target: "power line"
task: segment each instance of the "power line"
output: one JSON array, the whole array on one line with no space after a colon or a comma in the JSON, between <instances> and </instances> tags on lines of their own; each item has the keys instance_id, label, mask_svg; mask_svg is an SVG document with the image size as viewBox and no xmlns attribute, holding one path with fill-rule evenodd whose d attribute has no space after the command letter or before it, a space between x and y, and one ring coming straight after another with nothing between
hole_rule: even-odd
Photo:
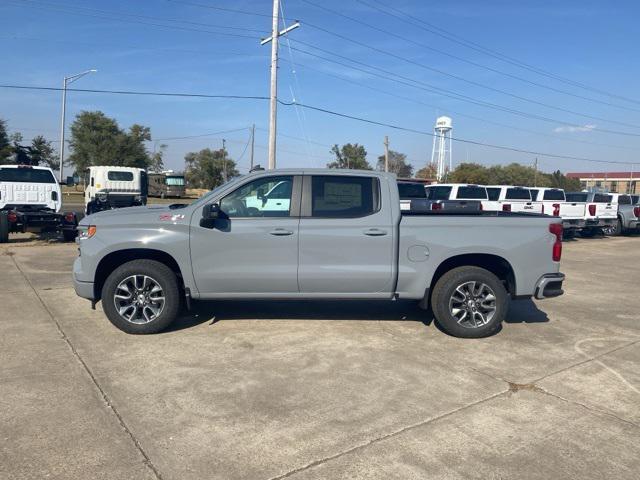
<instances>
[{"instance_id":1,"label":"power line","mask_svg":"<svg viewBox=\"0 0 640 480\"><path fill-rule=\"evenodd\" d=\"M552 158L610 164L618 164L633 165L633 162L611 161L557 154L527 150L514 147L492 144L471 140L454 137L452 137L452 141L503 150L542 156ZM339 117L394 129L395 130L403 131L432 137L437 136L433 133L411 128L404 127L393 124L378 121L334 111L320 107L302 104L298 104L300 107ZM292 105L291 103L279 101L282 105Z\"/></svg>"},{"instance_id":2,"label":"power line","mask_svg":"<svg viewBox=\"0 0 640 480\"><path fill-rule=\"evenodd\" d=\"M378 67L350 58L297 39L292 39L294 42L314 49L332 56L340 58L361 66L384 73L384 75L340 62L305 50L292 47L296 51L359 71L400 84L426 91L442 96L488 108L524 117L559 125L581 128L584 126L577 124L545 116L535 114L519 110L494 103L476 99L472 97L441 88L431 84L418 80ZM640 134L607 129L597 127L591 131L625 136L638 137Z\"/></svg>"},{"instance_id":3,"label":"power line","mask_svg":"<svg viewBox=\"0 0 640 480\"><path fill-rule=\"evenodd\" d=\"M16 3L9 3L14 6L24 6L36 9L41 9L63 13L87 17L119 21L121 22L139 24L168 29L189 31L241 38L248 38L254 40L260 39L258 36L208 30L177 25L168 25L155 23L139 20L121 18L121 14L116 12L107 14L113 16L108 16L104 14L94 14L75 11L66 6L51 6L51 4L38 4ZM18 0L24 2L34 0ZM173 21L164 19L161 21ZM216 28L227 28L225 27L213 27ZM83 8L81 7L72 7L75 8Z\"/></svg>"},{"instance_id":4,"label":"power line","mask_svg":"<svg viewBox=\"0 0 640 480\"><path fill-rule=\"evenodd\" d=\"M462 37L389 5L376 0L371 0L382 7L374 5L364 0L356 0L356 1L373 9L411 24L418 28L448 40L507 63L532 72L561 82L606 96L619 99L633 103L640 104L640 100L632 99L624 96L600 89L578 82L540 68L531 65L471 41L467 40Z\"/></svg>"},{"instance_id":5,"label":"power line","mask_svg":"<svg viewBox=\"0 0 640 480\"><path fill-rule=\"evenodd\" d=\"M155 96L172 97L187 97L204 98L239 99L262 100L269 100L269 97L263 96L224 95L208 94L200 94L169 92L156 92L140 91L118 90L84 89L74 88L68 88L65 90L74 92L97 93L125 95ZM0 88L45 91L62 91L64 88L56 87L28 86L20 85L14 85L0 84Z\"/></svg>"},{"instance_id":6,"label":"power line","mask_svg":"<svg viewBox=\"0 0 640 480\"><path fill-rule=\"evenodd\" d=\"M247 130L248 127L238 128L234 129L221 131L202 134L194 135L183 136L167 137L153 139L153 141L181 140L186 139L190 139L199 138L217 135Z\"/></svg>"},{"instance_id":7,"label":"power line","mask_svg":"<svg viewBox=\"0 0 640 480\"><path fill-rule=\"evenodd\" d=\"M636 112L640 112L640 109L633 108L581 95L540 83L479 63L473 61L459 56L443 50L438 49L424 43L418 42L410 38L368 23L325 6L309 0L302 0L303 2L316 7L332 14L349 20L369 28L420 47L474 66L480 68L535 86L566 95L596 103Z\"/></svg>"},{"instance_id":8,"label":"power line","mask_svg":"<svg viewBox=\"0 0 640 480\"><path fill-rule=\"evenodd\" d=\"M404 96L360 82L344 77L298 62L297 65L306 69L312 70L321 74L338 79L345 82L372 90L386 95L413 103L430 107L436 109L449 111L449 113L505 128L550 138L557 140L611 148L623 149L633 151L639 151L635 148L619 145L614 145L556 136L542 132L523 128L503 123L497 122L487 119L449 109L445 109L440 106L424 102L413 97L408 97Z\"/></svg>"},{"instance_id":9,"label":"power line","mask_svg":"<svg viewBox=\"0 0 640 480\"><path fill-rule=\"evenodd\" d=\"M640 126L584 113L578 112L542 102L487 85L438 69L379 48L330 30L305 21L305 25L354 44L405 62L418 67L476 86L523 101L547 108L595 120L626 126L631 128L640 129Z\"/></svg>"},{"instance_id":10,"label":"power line","mask_svg":"<svg viewBox=\"0 0 640 480\"><path fill-rule=\"evenodd\" d=\"M564 155L527 150L514 147L498 145L459 138L452 138L453 141L492 148L553 158L575 160L599 163L612 164L628 164L632 166L633 162L611 161ZM147 92L104 90L76 89L66 89L70 91L135 95L143 95L185 97L214 98L266 100L270 97L252 96L226 95L195 94L160 92ZM339 112L320 107L296 102L299 107L328 114L334 116L345 118L371 124L422 135L433 137L433 133L369 119ZM45 91L59 91L63 88L7 85L0 85L0 88L14 88ZM286 102L279 99L279 103L286 106L293 106L294 102Z\"/></svg>"}]
</instances>

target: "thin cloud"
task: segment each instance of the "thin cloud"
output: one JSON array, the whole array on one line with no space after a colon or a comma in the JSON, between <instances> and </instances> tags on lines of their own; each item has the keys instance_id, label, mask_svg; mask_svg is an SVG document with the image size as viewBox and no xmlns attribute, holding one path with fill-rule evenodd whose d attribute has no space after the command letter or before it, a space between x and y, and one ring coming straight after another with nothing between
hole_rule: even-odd
<instances>
[{"instance_id":1,"label":"thin cloud","mask_svg":"<svg viewBox=\"0 0 640 480\"><path fill-rule=\"evenodd\" d=\"M597 125L593 124L587 124L583 126L564 126L556 127L554 130L555 133L569 133L586 132L590 132L596 129Z\"/></svg>"}]
</instances>

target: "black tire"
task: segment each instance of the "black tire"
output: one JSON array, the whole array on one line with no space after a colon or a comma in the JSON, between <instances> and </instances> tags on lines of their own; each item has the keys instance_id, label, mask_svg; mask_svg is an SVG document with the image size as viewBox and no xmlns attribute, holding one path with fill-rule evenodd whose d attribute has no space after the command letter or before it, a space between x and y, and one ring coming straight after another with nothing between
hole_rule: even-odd
<instances>
[{"instance_id":1,"label":"black tire","mask_svg":"<svg viewBox=\"0 0 640 480\"><path fill-rule=\"evenodd\" d=\"M611 231L610 236L619 236L623 234L624 233L624 229L622 221L619 217L616 222L615 226Z\"/></svg>"},{"instance_id":2,"label":"black tire","mask_svg":"<svg viewBox=\"0 0 640 480\"><path fill-rule=\"evenodd\" d=\"M568 229L563 231L563 239L566 240L571 240L575 238L576 234L576 230L574 229Z\"/></svg>"},{"instance_id":3,"label":"black tire","mask_svg":"<svg viewBox=\"0 0 640 480\"><path fill-rule=\"evenodd\" d=\"M7 212L0 212L0 243L7 243L9 238L9 224Z\"/></svg>"},{"instance_id":4,"label":"black tire","mask_svg":"<svg viewBox=\"0 0 640 480\"><path fill-rule=\"evenodd\" d=\"M62 234L63 232L63 238L65 242L73 242L77 236L77 230L73 229L63 229Z\"/></svg>"},{"instance_id":5,"label":"black tire","mask_svg":"<svg viewBox=\"0 0 640 480\"><path fill-rule=\"evenodd\" d=\"M586 238L591 238L595 236L597 232L597 229L595 228L586 228L582 230L581 231L581 237Z\"/></svg>"},{"instance_id":6,"label":"black tire","mask_svg":"<svg viewBox=\"0 0 640 480\"><path fill-rule=\"evenodd\" d=\"M436 320L441 329L452 336L464 338L480 338L492 335L499 330L508 310L509 302L509 295L501 281L492 273L482 268L471 266L463 266L451 270L446 273L437 281L431 296L431 305ZM461 288L464 293L471 284L479 291L486 292L486 299L492 293L495 298L494 302L485 300L486 303L475 300L483 295L469 295L469 299L474 305L469 304L467 314L461 309L456 309L464 315L460 319L454 316L451 304L457 305L457 298L462 295L457 289ZM481 310L486 306L494 307L491 314L487 314ZM476 314L483 318L481 322L476 321ZM460 302L465 305L464 310L466 310L468 301ZM489 288L487 289L481 288L481 284Z\"/></svg>"},{"instance_id":7,"label":"black tire","mask_svg":"<svg viewBox=\"0 0 640 480\"><path fill-rule=\"evenodd\" d=\"M122 265L114 270L106 280L102 289L102 302L103 310L112 324L124 332L132 334L151 334L160 332L169 326L178 315L180 306L180 291L175 273L163 263L153 260L133 260ZM158 284L164 297L164 303L157 317L143 323L136 323L125 318L117 311L115 295L120 283L133 276L147 276ZM136 306L136 314L140 310ZM132 292L131 297L135 298Z\"/></svg>"}]
</instances>

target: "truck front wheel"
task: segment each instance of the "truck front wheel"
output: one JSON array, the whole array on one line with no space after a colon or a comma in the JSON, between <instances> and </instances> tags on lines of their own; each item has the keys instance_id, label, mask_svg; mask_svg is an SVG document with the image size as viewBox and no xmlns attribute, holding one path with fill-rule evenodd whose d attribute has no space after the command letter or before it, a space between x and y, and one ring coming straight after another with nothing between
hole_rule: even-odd
<instances>
[{"instance_id":1,"label":"truck front wheel","mask_svg":"<svg viewBox=\"0 0 640 480\"><path fill-rule=\"evenodd\" d=\"M434 287L431 299L431 303L435 318L439 326L447 333L456 337L471 338L479 338L488 336L497 332L506 315L509 302L509 296L502 282L492 273L482 268L471 266L464 266L450 270L439 279Z\"/></svg>"},{"instance_id":2,"label":"truck front wheel","mask_svg":"<svg viewBox=\"0 0 640 480\"><path fill-rule=\"evenodd\" d=\"M103 309L110 322L124 332L134 334L150 334L162 331L177 317L180 305L180 297L178 283L175 273L164 264L153 260L135 260L126 263L115 269L109 276L105 282L102 291L102 299Z\"/></svg>"}]
</instances>

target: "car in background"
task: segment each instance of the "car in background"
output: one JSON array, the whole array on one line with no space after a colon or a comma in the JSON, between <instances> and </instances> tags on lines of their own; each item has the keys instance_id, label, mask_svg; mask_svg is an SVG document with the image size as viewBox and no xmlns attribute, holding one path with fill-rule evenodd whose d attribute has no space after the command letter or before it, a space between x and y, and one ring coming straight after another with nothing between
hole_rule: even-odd
<instances>
[{"instance_id":1,"label":"car in background","mask_svg":"<svg viewBox=\"0 0 640 480\"><path fill-rule=\"evenodd\" d=\"M564 189L554 188L530 188L533 201L542 203L542 213L548 215L562 218L565 239L573 236L584 227L586 205L581 202L573 201L567 201L566 195Z\"/></svg>"},{"instance_id":2,"label":"car in background","mask_svg":"<svg viewBox=\"0 0 640 480\"><path fill-rule=\"evenodd\" d=\"M640 224L640 206L634 205L632 196L627 194L612 193L611 195L613 203L618 205L617 212L617 221L614 228L610 233L611 235L616 236L632 231L637 230Z\"/></svg>"},{"instance_id":3,"label":"car in background","mask_svg":"<svg viewBox=\"0 0 640 480\"><path fill-rule=\"evenodd\" d=\"M490 185L485 187L491 204L490 209L496 211L508 211L530 213L542 213L542 203L532 201L531 191L528 188L519 186L497 185Z\"/></svg>"},{"instance_id":4,"label":"car in background","mask_svg":"<svg viewBox=\"0 0 640 480\"><path fill-rule=\"evenodd\" d=\"M173 170L169 170L158 173L148 173L148 197L171 198L181 198L186 196L185 178L184 175L175 173Z\"/></svg>"},{"instance_id":5,"label":"car in background","mask_svg":"<svg viewBox=\"0 0 640 480\"><path fill-rule=\"evenodd\" d=\"M486 188L482 185L472 184L433 184L425 187L428 200L439 201L448 201L452 200L459 201L469 201L480 202L483 211L490 206Z\"/></svg>"}]
</instances>

